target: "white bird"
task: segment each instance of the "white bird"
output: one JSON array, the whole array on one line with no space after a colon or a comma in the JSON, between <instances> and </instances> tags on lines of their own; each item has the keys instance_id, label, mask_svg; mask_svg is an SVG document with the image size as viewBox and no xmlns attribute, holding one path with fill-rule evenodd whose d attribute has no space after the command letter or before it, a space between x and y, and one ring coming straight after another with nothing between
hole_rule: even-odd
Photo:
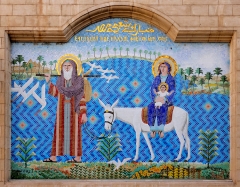
<instances>
[{"instance_id":1,"label":"white bird","mask_svg":"<svg viewBox=\"0 0 240 187\"><path fill-rule=\"evenodd\" d=\"M110 81L110 80L115 79L119 79L119 77L115 75L113 76L111 75L106 78L107 79L107 83L111 82Z\"/></svg>"},{"instance_id":2,"label":"white bird","mask_svg":"<svg viewBox=\"0 0 240 187\"><path fill-rule=\"evenodd\" d=\"M28 92L24 91L23 90L22 95L23 99L22 102L25 102L35 91L38 87L39 86L39 82L37 82Z\"/></svg>"},{"instance_id":3,"label":"white bird","mask_svg":"<svg viewBox=\"0 0 240 187\"><path fill-rule=\"evenodd\" d=\"M100 69L97 71L104 73L104 74L109 73L114 73L116 72L112 69L110 70L107 68L106 70L102 69Z\"/></svg>"},{"instance_id":4,"label":"white bird","mask_svg":"<svg viewBox=\"0 0 240 187\"><path fill-rule=\"evenodd\" d=\"M14 84L14 88L11 88L11 92L18 92L17 95L13 98L13 102L19 95L22 95L24 91L33 81L33 77L31 77L22 87L16 84Z\"/></svg>"},{"instance_id":5,"label":"white bird","mask_svg":"<svg viewBox=\"0 0 240 187\"><path fill-rule=\"evenodd\" d=\"M41 110L46 106L46 102L45 91L45 85L44 83L41 89L41 99L34 91L32 95L33 95L33 97L43 106L39 109Z\"/></svg>"},{"instance_id":6,"label":"white bird","mask_svg":"<svg viewBox=\"0 0 240 187\"><path fill-rule=\"evenodd\" d=\"M123 159L122 163L118 157L118 161L113 160L106 163L113 164L117 167L114 168L114 171L120 168L120 166L124 165L127 161L131 160L131 158L127 158Z\"/></svg>"},{"instance_id":7,"label":"white bird","mask_svg":"<svg viewBox=\"0 0 240 187\"><path fill-rule=\"evenodd\" d=\"M98 65L97 65L94 63L86 62L86 64L88 64L91 68L90 67L91 72L95 67L97 69L101 69L102 67Z\"/></svg>"}]
</instances>

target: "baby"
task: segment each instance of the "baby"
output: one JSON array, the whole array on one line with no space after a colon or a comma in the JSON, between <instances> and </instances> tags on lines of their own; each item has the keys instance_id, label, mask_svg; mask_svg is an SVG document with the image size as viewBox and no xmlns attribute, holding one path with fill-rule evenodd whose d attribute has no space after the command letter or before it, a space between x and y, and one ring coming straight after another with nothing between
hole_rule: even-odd
<instances>
[{"instance_id":1,"label":"baby","mask_svg":"<svg viewBox=\"0 0 240 187\"><path fill-rule=\"evenodd\" d=\"M170 95L167 91L167 86L164 84L160 84L159 88L160 86L160 88L158 92L155 90L154 91L156 95L155 101L157 97L164 97ZM155 107L157 108L158 107L159 109L162 105L162 103L160 102L155 102Z\"/></svg>"}]
</instances>

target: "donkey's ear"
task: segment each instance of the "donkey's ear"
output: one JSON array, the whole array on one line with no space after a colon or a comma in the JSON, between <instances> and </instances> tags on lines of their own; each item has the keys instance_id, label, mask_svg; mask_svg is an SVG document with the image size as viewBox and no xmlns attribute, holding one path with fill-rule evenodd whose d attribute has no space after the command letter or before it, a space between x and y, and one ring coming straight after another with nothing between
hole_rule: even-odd
<instances>
[{"instance_id":1,"label":"donkey's ear","mask_svg":"<svg viewBox=\"0 0 240 187\"><path fill-rule=\"evenodd\" d=\"M103 108L105 108L105 104L98 98L98 100L100 104Z\"/></svg>"},{"instance_id":2,"label":"donkey's ear","mask_svg":"<svg viewBox=\"0 0 240 187\"><path fill-rule=\"evenodd\" d=\"M119 100L118 98L112 105L111 108L113 108L118 104Z\"/></svg>"}]
</instances>

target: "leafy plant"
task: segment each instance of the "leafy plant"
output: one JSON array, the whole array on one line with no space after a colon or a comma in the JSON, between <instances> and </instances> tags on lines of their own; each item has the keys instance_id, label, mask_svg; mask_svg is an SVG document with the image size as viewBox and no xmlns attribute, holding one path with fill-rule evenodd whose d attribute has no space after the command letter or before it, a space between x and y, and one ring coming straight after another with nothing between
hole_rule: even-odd
<instances>
[{"instance_id":1,"label":"leafy plant","mask_svg":"<svg viewBox=\"0 0 240 187\"><path fill-rule=\"evenodd\" d=\"M209 168L209 164L212 159L219 154L217 152L218 149L216 145L219 143L216 141L218 137L216 134L219 132L216 129L212 131L208 130L206 132L201 129L199 132L200 134L200 136L198 137L201 141L198 143L201 145L199 149L199 155L203 156L203 157L207 162L207 168Z\"/></svg>"},{"instance_id":2,"label":"leafy plant","mask_svg":"<svg viewBox=\"0 0 240 187\"><path fill-rule=\"evenodd\" d=\"M17 137L19 138L15 139L19 141L19 144L15 147L19 149L19 152L17 154L25 163L25 168L27 168L27 163L35 154L36 153L32 152L33 149L37 147L31 143L36 140L34 137L30 138L31 139L27 138L28 139Z\"/></svg>"},{"instance_id":3,"label":"leafy plant","mask_svg":"<svg viewBox=\"0 0 240 187\"><path fill-rule=\"evenodd\" d=\"M116 133L115 135L104 138L98 140L97 147L97 149L107 160L108 161L112 160L117 154L120 151L122 151L120 141L121 141L118 134ZM99 136L101 137L105 136L103 134Z\"/></svg>"}]
</instances>

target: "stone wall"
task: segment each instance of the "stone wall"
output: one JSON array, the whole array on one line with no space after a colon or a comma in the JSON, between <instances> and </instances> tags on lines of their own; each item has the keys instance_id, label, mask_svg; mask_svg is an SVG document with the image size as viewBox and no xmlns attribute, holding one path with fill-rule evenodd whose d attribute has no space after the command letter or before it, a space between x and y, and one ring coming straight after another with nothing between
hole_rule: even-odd
<instances>
[{"instance_id":1,"label":"stone wall","mask_svg":"<svg viewBox=\"0 0 240 187\"><path fill-rule=\"evenodd\" d=\"M192 186L196 185L205 186L240 186L240 96L237 94L240 93L240 0L134 0L130 1L120 0L0 0L0 186L34 186L53 186L155 186ZM112 17L125 17L137 19L152 24L167 34L174 42L229 42L231 51L230 84L230 136L230 176L231 180L225 181L171 181L169 180L159 181L61 181L11 181L10 178L10 161L11 111L10 102L11 60L10 55L11 45L11 41L30 42L65 42L81 29L95 22Z\"/></svg>"}]
</instances>

